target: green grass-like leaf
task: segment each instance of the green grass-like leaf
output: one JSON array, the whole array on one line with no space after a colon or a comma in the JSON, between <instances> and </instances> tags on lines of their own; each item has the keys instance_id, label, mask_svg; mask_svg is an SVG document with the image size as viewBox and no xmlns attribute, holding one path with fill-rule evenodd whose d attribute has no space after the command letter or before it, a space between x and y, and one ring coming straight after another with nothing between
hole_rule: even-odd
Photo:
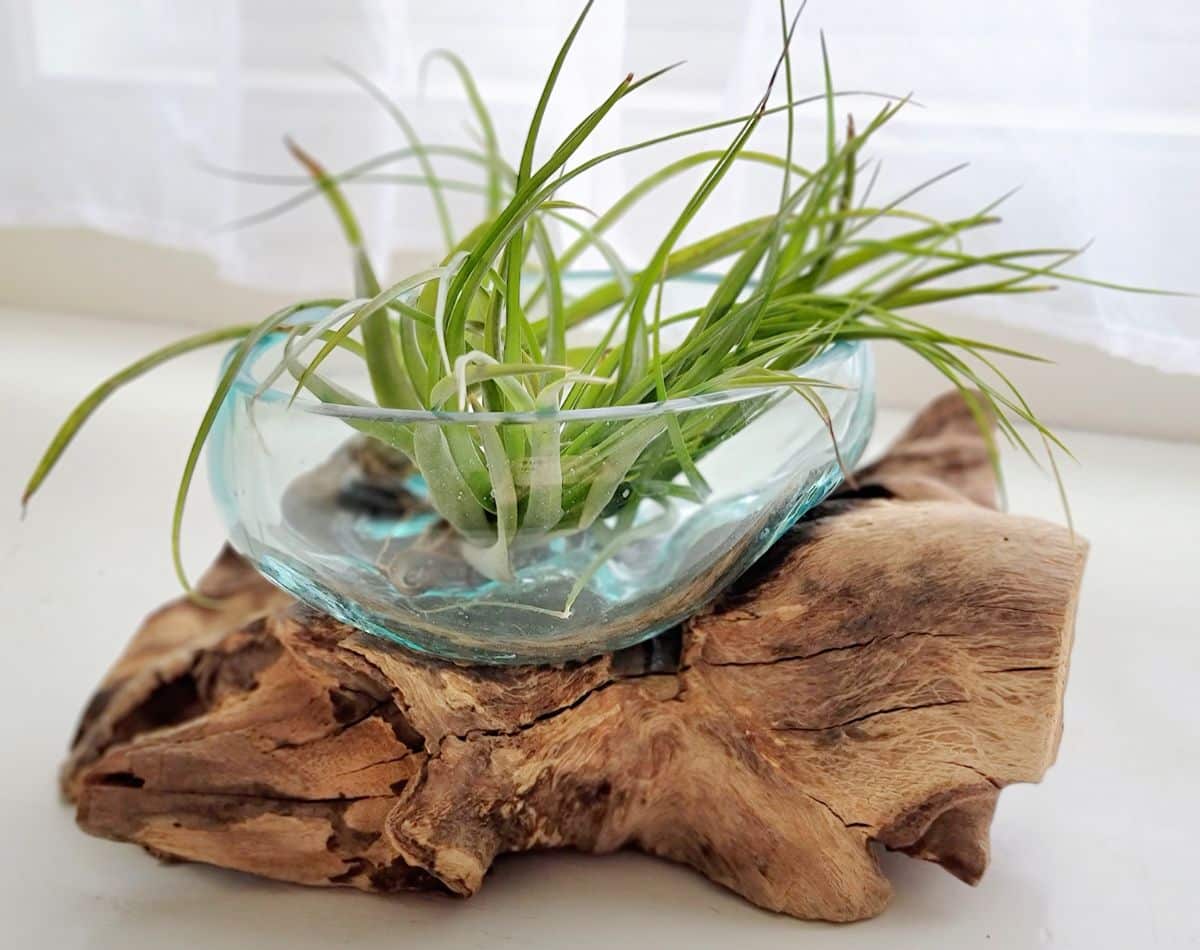
<instances>
[{"instance_id":1,"label":"green grass-like leaf","mask_svg":"<svg viewBox=\"0 0 1200 950\"><path fill-rule=\"evenodd\" d=\"M179 580L188 586L178 547L184 509L197 461L223 401L257 342L278 329L290 332L282 356L262 385L287 377L295 392L330 404L469 413L500 410L543 414L520 427L487 420L449 424L348 419L349 426L401 452L423 473L436 509L474 547L473 564L501 578L511 572L511 545L583 529L611 516L631 529L637 504L701 503L708 489L702 467L706 455L745 427L783 391L797 394L833 434L820 380L806 377L804 365L838 341L891 341L916 353L961 392L984 432L994 466L1000 462L991 424L1002 438L1033 455L1027 433L1034 433L1057 480L1056 452L1065 450L996 361L1038 357L936 328L910 312L970 298L1044 292L1065 281L1121 292L1155 292L1065 272L1081 249L1045 247L974 253L968 243L978 229L998 227L1000 199L949 221L928 216L912 205L960 165L881 201L879 165L868 157L874 137L913 104L911 98L836 89L825 36L820 36L819 94L797 95L792 43L798 18L779 2L780 54L766 74L760 100L742 115L668 132L585 157L592 135L626 99L673 68L614 78L610 93L579 118L559 142L545 142L546 118L572 49L586 30L589 0L569 30L547 74L515 162L506 161L484 96L463 60L443 49L428 55L421 72L441 61L455 73L473 115L478 148L429 142L379 87L350 67L337 67L393 116L405 145L334 173L289 140L303 177L216 171L295 193L235 225L270 219L318 196L325 197L353 254L353 299L296 304L261 321L197 334L157 351L106 379L81 402L55 434L25 488L23 504L33 496L82 425L114 391L174 357L212 344L240 340L207 407L185 462L172 521L172 553ZM345 187L350 184L421 186L429 193L447 249L438 266L388 282L378 278ZM645 176L608 206L591 210L570 199L571 184L599 166L665 144L719 131L730 133L726 145L677 157ZM735 167L750 163L780 174L776 210L704 235L691 234L696 221ZM645 261L627 264L611 234L644 199L683 176L695 176L694 186ZM676 416L563 422L557 411L631 406L734 389L762 390L760 398ZM322 363L339 348L364 361L372 396L350 393L321 375ZM665 309L664 284L689 274L711 277L711 291L700 305L672 312ZM444 194L451 189L482 195L483 219L457 239ZM566 278L589 250L602 256L612 277L572 300ZM801 155L796 112L810 105L823 109L823 133L817 155ZM783 155L751 147L761 123L777 114L787 122ZM444 159L469 162L481 171L481 183L445 177L436 165ZM882 99L864 124L838 112L843 102ZM583 347L575 336L584 324L607 320L599 340ZM325 318L295 322L303 308L329 307ZM392 168L413 161L419 175ZM783 103L772 102L775 85L783 86ZM666 329L682 338L668 346Z\"/></svg>"}]
</instances>

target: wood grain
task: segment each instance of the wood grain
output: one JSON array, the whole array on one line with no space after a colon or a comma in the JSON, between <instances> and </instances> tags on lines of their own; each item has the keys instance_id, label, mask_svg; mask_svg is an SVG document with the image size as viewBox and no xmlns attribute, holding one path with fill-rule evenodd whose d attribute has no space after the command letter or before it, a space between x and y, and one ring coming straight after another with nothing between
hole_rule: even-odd
<instances>
[{"instance_id":1,"label":"wood grain","mask_svg":"<svg viewBox=\"0 0 1200 950\"><path fill-rule=\"evenodd\" d=\"M960 398L947 395L930 406L881 460L859 473L856 485L807 516L715 604L674 631L619 653L559 667L471 668L412 655L291 602L227 548L206 575L201 589L226 598L217 611L180 600L150 615L101 685L84 713L62 780L83 829L173 859L205 862L303 884L349 886L371 891L438 890L465 897L477 891L499 854L565 846L599 854L631 846L690 866L763 907L801 917L848 921L880 913L892 892L872 852L872 843L938 863L969 884L977 882L988 864L988 833L999 790L1013 782L1037 782L1056 756L1075 608L1087 546L1060 526L999 513L984 446Z\"/></svg>"}]
</instances>

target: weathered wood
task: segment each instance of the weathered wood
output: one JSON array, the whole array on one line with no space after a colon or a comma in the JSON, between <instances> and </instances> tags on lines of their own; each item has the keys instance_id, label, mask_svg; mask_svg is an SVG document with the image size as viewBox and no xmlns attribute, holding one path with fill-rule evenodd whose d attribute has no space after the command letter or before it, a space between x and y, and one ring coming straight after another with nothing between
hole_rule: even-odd
<instances>
[{"instance_id":1,"label":"weathered wood","mask_svg":"<svg viewBox=\"0 0 1200 950\"><path fill-rule=\"evenodd\" d=\"M1061 527L993 511L994 488L981 439L958 397L945 397L926 410L884 458L858 475L857 487L813 511L713 606L678 629L642 646L560 668L467 668L410 654L293 604L227 549L203 579L204 592L228 597L217 611L179 600L149 617L88 706L62 777L83 829L172 858L207 862L289 881L383 891L430 888L470 896L500 853L556 847L602 852L630 846L690 865L758 905L802 917L850 921L879 913L891 893L870 848L871 841L936 863L973 884L988 862L988 831L999 790L1012 782L1037 782L1056 755L1070 642L1086 547Z\"/></svg>"}]
</instances>

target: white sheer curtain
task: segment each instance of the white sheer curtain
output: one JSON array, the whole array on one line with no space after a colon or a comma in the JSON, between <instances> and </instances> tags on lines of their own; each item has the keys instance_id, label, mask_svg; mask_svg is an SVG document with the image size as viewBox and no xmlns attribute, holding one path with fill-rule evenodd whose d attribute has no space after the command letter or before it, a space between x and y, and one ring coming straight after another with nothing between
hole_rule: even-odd
<instances>
[{"instance_id":1,"label":"white sheer curtain","mask_svg":"<svg viewBox=\"0 0 1200 950\"><path fill-rule=\"evenodd\" d=\"M437 62L420 83L421 57L435 47L453 48L472 65L509 156L516 152L542 78L579 5L561 0L358 0L146 0L83 4L69 0L0 0L0 225L79 225L204 251L233 281L305 292L347 284L335 227L317 202L250 229L221 228L292 194L286 186L219 177L203 163L266 174L296 174L280 140L287 133L334 170L405 143L388 116L326 62L329 58L351 63L394 95L428 142L472 143L471 113L450 69ZM1097 240L1074 270L1086 276L1200 292L1195 233L1200 208L1200 5L1193 0L1018 0L1007 5L965 0L811 0L796 45L799 86L820 91L818 27L826 31L838 88L914 93L920 101L878 138L875 155L884 161L877 194L892 197L959 161L971 167L922 194L914 207L947 217L973 211L1016 185L1022 189L1005 204L1005 226L980 237L975 247L1071 245ZM779 45L776 0L598 0L551 107L545 142L562 133L625 76L685 58L688 64L630 99L597 135L598 148L743 112L757 100ZM1170 371L1200 373L1200 301L1114 294L1072 286L1057 294L969 305L972 313L1095 344L1111 352ZM430 201L420 189L374 183L352 189L377 256L439 257L440 237ZM601 208L656 165L687 151L724 144L725 132L615 161L571 186L563 197ZM689 182L679 181L657 194L615 231L614 242L631 263L645 255L686 196ZM695 230L700 233L772 204L778 184L759 168L731 175ZM821 154L820 107L802 118L800 159ZM449 196L459 233L472 225L483 202L471 193ZM864 120L879 104L870 99L845 99L838 106ZM782 123L762 128L755 148L780 147ZM471 167L444 161L446 177L470 178Z\"/></svg>"}]
</instances>

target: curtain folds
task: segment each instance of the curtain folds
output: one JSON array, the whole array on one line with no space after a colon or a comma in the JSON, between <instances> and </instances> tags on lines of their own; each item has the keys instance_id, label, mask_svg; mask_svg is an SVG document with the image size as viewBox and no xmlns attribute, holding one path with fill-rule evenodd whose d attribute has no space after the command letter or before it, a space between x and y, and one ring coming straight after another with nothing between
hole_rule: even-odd
<instances>
[{"instance_id":1,"label":"curtain folds","mask_svg":"<svg viewBox=\"0 0 1200 950\"><path fill-rule=\"evenodd\" d=\"M389 114L329 62L346 63L379 84L411 119L425 142L478 147L478 124L449 64L425 54L448 47L471 64L507 155L516 155L543 76L578 10L562 0L418 2L414 0L208 0L81 4L67 0L0 0L0 118L6 131L0 155L0 226L81 226L203 251L234 281L304 293L347 285L347 260L326 209L313 200L249 226L231 227L297 194L297 168L281 143L288 135L336 171L406 145ZM914 199L913 207L945 218L969 214L1019 185L1003 206L1004 223L973 242L975 249L1093 245L1071 269L1088 278L1200 292L1194 225L1200 214L1200 9L1192 0L1045 0L998 4L939 0L811 0L795 45L798 91L821 91L819 28L826 33L837 88L914 95L918 101L877 139L878 198L895 197L952 165L971 164ZM683 59L686 64L628 100L597 135L594 150L745 112L758 100L779 48L776 0L597 0L549 109L543 141L557 141L624 76ZM1183 297L1139 296L1071 285L1057 293L971 305L971 313L1075 339L1168 371L1200 374L1200 301ZM415 161L389 163L350 189L377 259L420 263L442 256L442 231ZM562 196L598 211L671 157L727 144L726 130L628 156L572 183ZM729 177L693 229L696 236L773 206L779 183L768 169L746 166ZM695 175L659 190L613 232L613 243L631 265L643 261L698 179ZM437 156L455 232L468 231L482 210L479 167L460 158ZM821 155L823 130L820 105L800 116L798 160ZM849 96L838 101L839 118L869 119L880 100ZM782 149L783 123L764 124L752 147Z\"/></svg>"}]
</instances>

